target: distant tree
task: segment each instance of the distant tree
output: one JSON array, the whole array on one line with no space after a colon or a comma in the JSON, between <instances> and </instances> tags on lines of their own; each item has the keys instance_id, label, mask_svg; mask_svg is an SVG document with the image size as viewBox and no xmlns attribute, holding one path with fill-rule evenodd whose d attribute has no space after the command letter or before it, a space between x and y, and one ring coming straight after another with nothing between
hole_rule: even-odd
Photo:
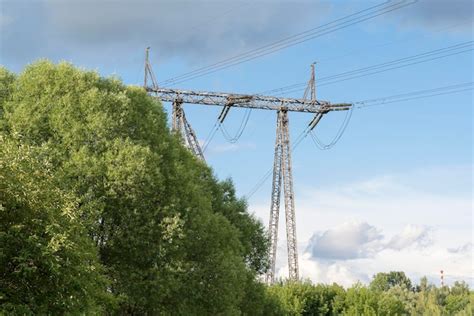
<instances>
[{"instance_id":1,"label":"distant tree","mask_svg":"<svg viewBox=\"0 0 474 316\"><path fill-rule=\"evenodd\" d=\"M370 290L366 287L360 284L356 284L347 290L345 302L346 307L343 312L343 315L377 315L378 301L378 296L375 292Z\"/></svg>"},{"instance_id":2,"label":"distant tree","mask_svg":"<svg viewBox=\"0 0 474 316\"><path fill-rule=\"evenodd\" d=\"M335 284L331 285L326 285L322 284L314 285L309 281L302 282L283 282L273 285L269 288L270 295L278 298L286 315L339 315L342 311L344 307L345 292L343 288Z\"/></svg>"},{"instance_id":3,"label":"distant tree","mask_svg":"<svg viewBox=\"0 0 474 316\"><path fill-rule=\"evenodd\" d=\"M345 303L346 307L343 312L343 315L406 315L408 312L403 301L393 293L389 292L384 292L366 287L359 284L357 284L347 290L346 299Z\"/></svg>"},{"instance_id":4,"label":"distant tree","mask_svg":"<svg viewBox=\"0 0 474 316\"><path fill-rule=\"evenodd\" d=\"M470 293L468 285L464 282L460 282L456 281L452 287L451 285L450 291L445 300L445 309L448 314L453 315L461 312L464 310L469 311L471 310L470 306Z\"/></svg>"},{"instance_id":5,"label":"distant tree","mask_svg":"<svg viewBox=\"0 0 474 316\"><path fill-rule=\"evenodd\" d=\"M426 276L424 276L420 278L420 282L419 284L415 286L415 290L418 292L428 291L432 286L428 283L428 280Z\"/></svg>"},{"instance_id":6,"label":"distant tree","mask_svg":"<svg viewBox=\"0 0 474 316\"><path fill-rule=\"evenodd\" d=\"M399 286L408 289L412 290L412 284L410 279L406 276L404 272L396 271L392 271L388 273L377 273L374 277L370 284L370 289L378 291L386 291L395 286Z\"/></svg>"}]
</instances>

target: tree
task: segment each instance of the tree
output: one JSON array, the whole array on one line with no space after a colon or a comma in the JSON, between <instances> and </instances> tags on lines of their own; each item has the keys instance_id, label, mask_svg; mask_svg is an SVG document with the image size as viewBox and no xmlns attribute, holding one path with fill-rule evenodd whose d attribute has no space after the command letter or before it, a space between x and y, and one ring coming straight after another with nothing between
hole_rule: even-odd
<instances>
[{"instance_id":1,"label":"tree","mask_svg":"<svg viewBox=\"0 0 474 316\"><path fill-rule=\"evenodd\" d=\"M87 231L79 218L77 203L74 197L59 188L51 171L53 166L47 158L48 147L33 148L7 139L0 135L0 211L0 314L65 314L96 313L112 306L113 300L107 292L107 279L102 275L103 269L99 262L96 249L88 236Z\"/></svg>"},{"instance_id":2,"label":"tree","mask_svg":"<svg viewBox=\"0 0 474 316\"><path fill-rule=\"evenodd\" d=\"M346 296L345 303L346 308L344 310L343 315L377 315L378 305L378 296L375 292L360 284L357 284L347 290Z\"/></svg>"},{"instance_id":3,"label":"tree","mask_svg":"<svg viewBox=\"0 0 474 316\"><path fill-rule=\"evenodd\" d=\"M11 96L5 101L3 119L5 137L35 148L48 147L47 155L60 188L72 195L77 202L77 208L74 212L96 246L107 277L111 280L109 289L119 301L116 313L141 314L239 314L247 288L251 289L257 273L265 270L266 239L261 224L247 214L245 202L236 199L231 183L218 183L210 169L191 155L181 144L177 135L172 135L167 128L166 116L160 104L147 95L140 87L126 87L116 78L103 79L95 72L81 71L66 63L55 65L47 61L40 61L29 66L16 78L11 90Z\"/></svg>"},{"instance_id":4,"label":"tree","mask_svg":"<svg viewBox=\"0 0 474 316\"><path fill-rule=\"evenodd\" d=\"M411 291L412 287L411 280L406 276L404 272L398 271L392 271L388 273L377 273L374 277L370 284L370 289L378 291L386 291L395 286L399 286L403 288L410 289Z\"/></svg>"},{"instance_id":5,"label":"tree","mask_svg":"<svg viewBox=\"0 0 474 316\"><path fill-rule=\"evenodd\" d=\"M409 312L405 307L404 303L395 294L388 291L383 292L366 287L356 283L356 285L347 290L346 299L345 303L346 307L342 315L404 315Z\"/></svg>"},{"instance_id":6,"label":"tree","mask_svg":"<svg viewBox=\"0 0 474 316\"><path fill-rule=\"evenodd\" d=\"M470 303L470 293L468 285L464 282L456 281L452 287L450 288L450 292L447 296L445 302L445 308L448 313L453 315L464 310L469 311L472 309L468 306Z\"/></svg>"},{"instance_id":7,"label":"tree","mask_svg":"<svg viewBox=\"0 0 474 316\"><path fill-rule=\"evenodd\" d=\"M14 81L15 83L15 75L13 74L3 67L0 66L0 133L5 127L3 126L4 120L2 119L3 117L4 109L4 105L11 97Z\"/></svg>"},{"instance_id":8,"label":"tree","mask_svg":"<svg viewBox=\"0 0 474 316\"><path fill-rule=\"evenodd\" d=\"M305 281L303 282L284 282L274 285L269 288L270 295L278 298L286 315L339 315L343 310L344 306L345 292L343 288L335 284L331 285L320 284L314 285L309 281Z\"/></svg>"},{"instance_id":9,"label":"tree","mask_svg":"<svg viewBox=\"0 0 474 316\"><path fill-rule=\"evenodd\" d=\"M247 212L247 205L245 200L237 198L234 186L230 178L220 183L210 182L213 187L211 195L213 197L212 204L213 209L227 218L234 226L238 228L239 234L239 239L243 247L243 254L247 266L257 274L263 274L269 268L268 255L269 243L268 238L262 223L253 216Z\"/></svg>"}]
</instances>

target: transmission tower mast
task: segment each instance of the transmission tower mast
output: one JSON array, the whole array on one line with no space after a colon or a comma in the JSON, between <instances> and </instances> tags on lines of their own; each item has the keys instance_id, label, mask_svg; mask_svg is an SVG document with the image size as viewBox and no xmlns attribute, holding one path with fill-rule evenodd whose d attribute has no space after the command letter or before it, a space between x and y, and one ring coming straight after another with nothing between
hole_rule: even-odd
<instances>
[{"instance_id":1,"label":"transmission tower mast","mask_svg":"<svg viewBox=\"0 0 474 316\"><path fill-rule=\"evenodd\" d=\"M299 277L297 248L295 211L293 185L289 128L288 111L283 108L277 112L277 126L275 147L271 201L269 228L269 233L270 247L269 251L270 269L266 276L266 282L271 284L274 280L275 274L275 267L278 239L278 227L279 219L280 199L283 179L283 186L285 206L288 258L289 278L296 281Z\"/></svg>"},{"instance_id":2,"label":"transmission tower mast","mask_svg":"<svg viewBox=\"0 0 474 316\"><path fill-rule=\"evenodd\" d=\"M277 112L277 131L275 147L271 201L269 228L269 238L270 242L269 257L270 268L266 276L266 282L271 285L275 279L276 256L278 240L278 231L280 200L282 185L281 183L283 178L283 186L285 205L285 211L287 244L289 279L294 280L299 280L299 274L295 211L292 170L288 112L284 107ZM309 97L311 102L316 102L315 63L311 64L311 75L304 93L304 101ZM309 130L313 129L327 111L320 111L309 124Z\"/></svg>"},{"instance_id":3,"label":"transmission tower mast","mask_svg":"<svg viewBox=\"0 0 474 316\"><path fill-rule=\"evenodd\" d=\"M217 122L221 125L232 107L277 111L277 122L273 172L269 229L269 238L270 242L269 257L270 266L265 278L266 282L272 284L275 279L275 268L278 239L278 228L281 192L283 187L285 210L289 274L290 280L298 280L299 276L294 198L288 112L302 112L315 114L306 130L308 134L319 122L325 114L331 111L344 111L352 108L352 104L346 103L334 104L316 99L316 93L314 63L311 67L311 76L303 99L288 98L269 96L186 90L166 88L160 88L157 83L148 59L148 48L146 54L144 88L159 100L172 103L172 130L180 135L182 141L191 151L196 156L204 160L203 152L199 144L195 133L185 116L182 104L197 104L223 107ZM153 81L150 87L147 82L148 77Z\"/></svg>"}]
</instances>

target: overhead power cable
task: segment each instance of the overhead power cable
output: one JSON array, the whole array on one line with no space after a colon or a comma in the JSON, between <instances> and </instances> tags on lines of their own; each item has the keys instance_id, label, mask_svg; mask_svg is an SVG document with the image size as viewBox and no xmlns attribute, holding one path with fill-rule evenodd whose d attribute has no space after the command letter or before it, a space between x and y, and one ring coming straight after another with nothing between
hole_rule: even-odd
<instances>
[{"instance_id":1,"label":"overhead power cable","mask_svg":"<svg viewBox=\"0 0 474 316\"><path fill-rule=\"evenodd\" d=\"M342 55L333 55L323 58L318 58L318 63L322 63L331 62L345 57L359 55L362 53L367 51L367 49L371 50L374 48L385 47L390 46L397 43L406 43L420 40L420 38L423 38L429 35L423 35L419 37L410 38L406 38L394 40L391 41L378 43L374 45L365 46L362 48L344 51ZM472 21L469 17L468 19L460 20L462 22L457 22L447 27L439 28L430 32L430 34L434 33L438 33L453 29L458 28L467 24L472 24ZM406 46L405 44L402 45Z\"/></svg>"},{"instance_id":2,"label":"overhead power cable","mask_svg":"<svg viewBox=\"0 0 474 316\"><path fill-rule=\"evenodd\" d=\"M416 3L419 0L402 0L396 2L388 1L378 5L373 6L322 25L294 35L287 37L283 39L250 51L240 54L234 56L215 63L175 77L171 78L159 83L162 86L168 86L171 84L177 84L218 71L261 57L288 47L293 46L336 31L388 13Z\"/></svg>"},{"instance_id":3,"label":"overhead power cable","mask_svg":"<svg viewBox=\"0 0 474 316\"><path fill-rule=\"evenodd\" d=\"M358 108L372 107L371 106L387 104L398 102L407 101L416 99L425 98L441 95L452 94L467 91L474 90L474 82L467 82L458 84L440 87L431 89L414 91L412 92L400 94L377 98L358 101L353 103Z\"/></svg>"},{"instance_id":4,"label":"overhead power cable","mask_svg":"<svg viewBox=\"0 0 474 316\"><path fill-rule=\"evenodd\" d=\"M390 61L341 73L324 77L318 78L318 87L352 79L363 77L414 65L439 59L444 58L463 53L468 52L473 50L473 46L474 40L465 42L438 49L433 50L418 54ZM262 92L264 94L268 94L270 93L278 95L287 94L304 90L307 83L304 82L294 84Z\"/></svg>"},{"instance_id":5,"label":"overhead power cable","mask_svg":"<svg viewBox=\"0 0 474 316\"><path fill-rule=\"evenodd\" d=\"M310 130L309 133L312 139L318 148L322 150L328 150L335 146L340 139L341 139L343 135L346 130L352 116L354 108L354 106L352 106L350 110L346 112L346 115L341 125L333 139L328 143L327 144L325 143L320 139L318 137L313 131L314 130Z\"/></svg>"},{"instance_id":6,"label":"overhead power cable","mask_svg":"<svg viewBox=\"0 0 474 316\"><path fill-rule=\"evenodd\" d=\"M231 143L235 143L239 140L243 133L247 125L251 114L253 109L247 108L244 114L244 116L237 131L234 136L231 136L224 124L225 123L220 123L220 129L226 140Z\"/></svg>"},{"instance_id":7,"label":"overhead power cable","mask_svg":"<svg viewBox=\"0 0 474 316\"><path fill-rule=\"evenodd\" d=\"M203 144L203 152L207 152L206 151L209 145L214 137L216 133L219 128L219 121L216 121L216 122L209 133L205 140Z\"/></svg>"}]
</instances>

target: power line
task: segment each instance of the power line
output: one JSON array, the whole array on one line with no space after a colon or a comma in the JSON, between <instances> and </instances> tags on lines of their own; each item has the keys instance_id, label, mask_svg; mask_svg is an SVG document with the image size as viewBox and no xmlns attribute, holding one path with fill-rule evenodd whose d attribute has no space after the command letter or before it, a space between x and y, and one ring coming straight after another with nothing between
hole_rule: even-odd
<instances>
[{"instance_id":1,"label":"power line","mask_svg":"<svg viewBox=\"0 0 474 316\"><path fill-rule=\"evenodd\" d=\"M448 57L470 51L472 51L472 46L474 41L468 41L462 43L410 56L390 61L337 74L319 78L318 81L318 86L328 85L343 81L363 77L388 71L414 65L443 58ZM262 92L263 93L276 93L281 92L277 95L287 94L304 90L307 83L304 82L294 84Z\"/></svg>"},{"instance_id":2,"label":"power line","mask_svg":"<svg viewBox=\"0 0 474 316\"><path fill-rule=\"evenodd\" d=\"M296 34L275 42L247 52L225 59L221 61L169 79L162 82L160 85L176 84L209 74L221 70L261 57L288 47L296 45L350 26L402 8L416 3L418 0L408 1L404 0L393 4L389 1L360 11L346 16L312 29ZM370 13L361 14L368 11ZM350 18L355 16L355 18Z\"/></svg>"},{"instance_id":3,"label":"power line","mask_svg":"<svg viewBox=\"0 0 474 316\"><path fill-rule=\"evenodd\" d=\"M391 8L391 10L374 15L369 15L380 11L376 11L369 14L368 15L371 18L401 8L396 6L402 4L404 5L401 7L411 4L415 3L416 1L403 4L407 1L402 1L384 8L383 6L389 2L389 1L382 4L371 7L336 20L325 24L313 29L303 32L297 34L293 36L295 38L299 36L307 34L335 23L360 14L377 8L382 7L383 8L378 10L384 10ZM245 121L244 127L239 129L234 137L230 136L226 129L224 125L220 124L215 125L211 130L207 139L204 144L203 150L206 150L210 142L213 138L217 130L219 128L228 142L234 143L240 138L247 124L250 113L249 113L246 119L245 115L240 127ZM293 37L287 37L289 38L284 39L262 47L262 48L254 50L255 51L261 50L263 48L271 48L277 44L283 43L288 40ZM194 74L198 71L202 70L209 67L205 67L184 75ZM223 62L219 62L212 65L210 67L219 65ZM353 20L349 20L340 24L342 25L345 23L355 21ZM171 78L174 80L178 78L182 78L182 76L177 76L179 77ZM357 21L357 23L364 21L369 18ZM244 53L236 56L242 56L249 53ZM363 15L356 18L359 19L367 15ZM170 81L171 79L165 81L165 83ZM350 25L355 24L355 22L350 24ZM234 59L235 58L231 58L227 60ZM298 43L294 43L295 46ZM331 31L336 31L337 29ZM283 47L278 49L283 49ZM348 25L342 28L349 26ZM310 39L306 39L305 41ZM254 56L255 58L258 56Z\"/></svg>"},{"instance_id":4,"label":"power line","mask_svg":"<svg viewBox=\"0 0 474 316\"><path fill-rule=\"evenodd\" d=\"M377 105L387 104L429 97L457 93L472 90L474 89L474 82L467 82L458 84L440 87L431 89L414 91L412 92L400 94L377 98L364 100L352 103L358 107L356 108L362 108L369 107Z\"/></svg>"},{"instance_id":5,"label":"power line","mask_svg":"<svg viewBox=\"0 0 474 316\"><path fill-rule=\"evenodd\" d=\"M385 69L371 72L350 77L337 80L328 82L325 82L318 85L321 86L329 85L345 81L354 79L368 76L393 70L402 68L418 64L443 58L452 56L471 51L474 49L470 48L472 49L468 49L461 51L459 51L448 54L427 59L416 62L406 64L395 67L392 67ZM299 88L301 89L296 89L282 93L278 94L276 94L277 96L282 95L288 94L293 92L302 91L303 89Z\"/></svg>"},{"instance_id":6,"label":"power line","mask_svg":"<svg viewBox=\"0 0 474 316\"><path fill-rule=\"evenodd\" d=\"M239 140L243 133L247 125L250 118L251 112L252 114L252 109L247 108L243 118L237 131L234 136L230 136L230 135L225 126L223 122L220 125L221 132L222 132L227 141L231 143L235 143Z\"/></svg>"},{"instance_id":7,"label":"power line","mask_svg":"<svg viewBox=\"0 0 474 316\"><path fill-rule=\"evenodd\" d=\"M354 106L352 106L350 110L346 112L346 115L338 131L332 140L332 141L327 144L320 140L314 132L313 134L313 130L310 130L309 133L313 141L320 150L328 150L335 146L337 143L342 137L347 128L353 113Z\"/></svg>"},{"instance_id":8,"label":"power line","mask_svg":"<svg viewBox=\"0 0 474 316\"><path fill-rule=\"evenodd\" d=\"M319 27L295 34L286 38L277 41L243 53L227 58L215 63L194 70L171 78L164 81L159 84L164 84L175 81L182 78L192 74L195 74L201 71L210 69L210 68L224 64L235 59L239 59L240 57L250 55L257 51L263 50L290 39L293 37L296 37L306 33L328 25L329 24L338 21L338 20L332 22L319 26ZM371 7L356 13L356 14L362 12L378 7L388 2Z\"/></svg>"},{"instance_id":9,"label":"power line","mask_svg":"<svg viewBox=\"0 0 474 316\"><path fill-rule=\"evenodd\" d=\"M216 121L216 122L206 138L206 139L203 144L203 151L204 153L207 149L210 143L214 137L216 133L219 128L219 121Z\"/></svg>"},{"instance_id":10,"label":"power line","mask_svg":"<svg viewBox=\"0 0 474 316\"><path fill-rule=\"evenodd\" d=\"M414 38L404 39L395 40L387 42L379 43L375 45L366 46L362 49L358 49L346 51L341 55L335 55L337 56L331 55L330 57L322 58L318 58L318 62L334 61L348 56L352 56L359 55L363 52L368 48L370 49L374 48L390 46L396 43L405 43L409 42L418 41L419 37ZM454 29L464 25L473 23L471 19L466 19L461 21L463 22L453 24L447 27L440 28L430 32L429 34L442 32L448 30ZM421 38L427 37L426 35L422 35Z\"/></svg>"}]
</instances>

